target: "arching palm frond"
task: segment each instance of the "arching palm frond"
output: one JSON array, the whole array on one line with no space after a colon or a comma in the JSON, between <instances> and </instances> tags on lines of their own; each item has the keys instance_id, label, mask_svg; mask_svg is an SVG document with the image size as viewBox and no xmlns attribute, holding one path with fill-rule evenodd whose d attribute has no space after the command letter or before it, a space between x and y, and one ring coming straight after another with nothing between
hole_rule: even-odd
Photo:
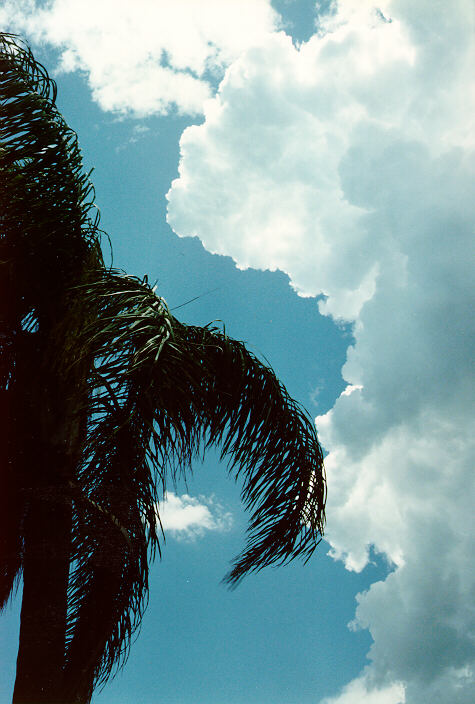
<instances>
[{"instance_id":1,"label":"arching palm frond","mask_svg":"<svg viewBox=\"0 0 475 704\"><path fill-rule=\"evenodd\" d=\"M125 660L132 634L140 622L147 601L149 559L160 547L161 526L156 507L167 480L188 469L196 455L211 445L219 446L233 476L242 482L242 499L250 514L247 543L225 580L233 586L247 573L300 556L307 560L323 535L325 484L322 455L314 425L265 364L217 328L181 325L147 283L104 267L91 184L84 173L77 139L55 107L56 86L18 38L0 34L0 412L6 420L0 425L0 608L6 602L23 567L24 577L22 620L15 701L88 702L94 688ZM55 640L55 650L42 648L42 643ZM48 560L40 552L47 546Z\"/></svg>"},{"instance_id":2,"label":"arching palm frond","mask_svg":"<svg viewBox=\"0 0 475 704\"><path fill-rule=\"evenodd\" d=\"M93 652L93 644L103 643L103 660L89 660L96 681L104 681L125 651L135 624L139 622L147 592L147 548L159 547L159 533L156 513L157 483L165 485L167 470L173 480L179 470L186 470L199 450L211 445L220 445L223 458L228 458L230 471L243 482L241 497L251 515L246 548L225 580L235 585L246 573L301 556L308 559L321 538L324 520L325 485L322 455L313 423L291 398L272 372L242 345L215 328L187 326L176 320L146 282L112 272L103 272L87 287L81 288L81 304L97 311L79 346L97 360L89 382L94 387L88 435L79 480L82 498L77 505L77 564L72 587L72 611L67 671L75 689L84 652ZM105 619L89 618L93 613L105 614ZM90 681L82 669L79 679ZM79 561L79 555L88 555L87 560ZM113 540L114 551L107 548Z\"/></svg>"}]
</instances>

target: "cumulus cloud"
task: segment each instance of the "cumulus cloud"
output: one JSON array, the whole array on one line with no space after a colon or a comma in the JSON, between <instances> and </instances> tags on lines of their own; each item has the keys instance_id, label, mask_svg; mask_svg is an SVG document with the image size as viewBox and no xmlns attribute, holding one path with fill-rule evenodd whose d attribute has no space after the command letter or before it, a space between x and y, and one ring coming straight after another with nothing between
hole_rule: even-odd
<instances>
[{"instance_id":1,"label":"cumulus cloud","mask_svg":"<svg viewBox=\"0 0 475 704\"><path fill-rule=\"evenodd\" d=\"M330 412L316 420L327 454L329 488L327 536L333 556L352 570L362 570L368 562L370 545L385 557L394 571L361 595L352 628L368 628L374 638L367 674L350 684L337 701L352 702L369 687L387 697L400 696L402 682L407 704L434 701L438 704L467 703L473 699L475 578L468 568L473 554L473 373L471 369L474 199L471 190L474 179L473 7L468 0L435 4L431 1L387 0L377 3L347 0L340 2L308 42L297 48L284 33L275 33L239 56L227 70L216 96L205 104L205 123L186 129L182 137L179 176L169 191L168 221L179 236L199 236L209 251L232 256L240 268L283 269L300 295L324 295L320 312L354 324L354 339L342 372L349 385Z\"/></svg>"},{"instance_id":2,"label":"cumulus cloud","mask_svg":"<svg viewBox=\"0 0 475 704\"><path fill-rule=\"evenodd\" d=\"M469 363L473 330L471 306L473 197L469 189L474 175L473 9L470 0L445 3L428 0L342 0L326 18L320 17L316 34L299 48L279 28L269 0L192 3L184 0L123 2L7 0L0 9L1 26L58 48L62 71L83 70L101 108L139 116L177 110L205 114L204 124L186 129L182 137L179 176L169 191L169 223L180 236L199 236L209 251L232 256L239 267L285 270L299 295L325 295L318 305L323 314L354 323L354 339L342 372L349 385L329 413L318 419L319 434L329 454L326 461L329 486L327 538L334 558L343 560L349 570L362 570L368 562L370 545L394 568L387 578L360 595L352 628L368 628L374 640L365 672L326 704L351 704L362 701L389 704L467 704L473 700L475 578L469 567L473 554L473 374ZM230 517L208 499L169 495L159 508L165 531L188 538L229 525ZM227 69L214 98L208 77Z\"/></svg>"},{"instance_id":3,"label":"cumulus cloud","mask_svg":"<svg viewBox=\"0 0 475 704\"><path fill-rule=\"evenodd\" d=\"M273 11L269 0L207 0L203 2L192 0L136 0L132 3L128 0L54 0L44 3L33 0L7 0L0 10L0 23L4 29L24 33L30 41L45 42L60 50L60 70L67 71L82 70L87 76L94 98L104 110L133 114L138 117L156 113L165 114L175 107L179 112L192 114L201 113L204 100L210 96L208 74L219 73L244 49L257 43L277 25L278 15Z\"/></svg>"},{"instance_id":4,"label":"cumulus cloud","mask_svg":"<svg viewBox=\"0 0 475 704\"><path fill-rule=\"evenodd\" d=\"M344 687L339 696L322 699L321 704L405 704L405 700L404 687L400 684L396 683L382 688L373 686L366 675L354 680Z\"/></svg>"},{"instance_id":5,"label":"cumulus cloud","mask_svg":"<svg viewBox=\"0 0 475 704\"><path fill-rule=\"evenodd\" d=\"M165 534L170 534L174 539L192 541L203 536L205 532L210 531L224 532L230 530L233 522L231 513L225 511L221 504L217 502L213 496L209 497L201 496L197 498L184 494L180 496L168 491L164 498L156 508Z\"/></svg>"}]
</instances>

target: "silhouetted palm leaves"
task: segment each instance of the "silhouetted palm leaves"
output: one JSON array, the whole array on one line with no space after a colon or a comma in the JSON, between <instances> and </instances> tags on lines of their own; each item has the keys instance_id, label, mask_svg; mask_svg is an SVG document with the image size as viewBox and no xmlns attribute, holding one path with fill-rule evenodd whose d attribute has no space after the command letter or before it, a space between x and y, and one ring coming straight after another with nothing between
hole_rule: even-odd
<instances>
[{"instance_id":1,"label":"silhouetted palm leaves","mask_svg":"<svg viewBox=\"0 0 475 704\"><path fill-rule=\"evenodd\" d=\"M107 268L103 261L92 187L84 174L76 138L54 106L56 87L25 45L13 36L0 35L0 219L1 305L0 312L0 395L4 422L2 428L0 598L4 606L22 569L33 590L45 591L45 575L35 574L44 545L53 546L52 567L67 562L62 628L55 634L63 649L57 657L55 701L88 702L94 686L105 680L126 655L132 634L139 623L147 600L149 559L160 546L160 524L156 508L167 478L174 480L206 446L219 445L231 471L242 483L242 499L250 514L247 544L225 580L235 585L246 573L301 556L309 558L323 532L325 491L322 456L313 423L288 394L272 372L243 346L216 328L181 325L148 283ZM22 675L29 684L18 688L15 701L26 702L34 682ZM55 516L60 537L46 524Z\"/></svg>"}]
</instances>

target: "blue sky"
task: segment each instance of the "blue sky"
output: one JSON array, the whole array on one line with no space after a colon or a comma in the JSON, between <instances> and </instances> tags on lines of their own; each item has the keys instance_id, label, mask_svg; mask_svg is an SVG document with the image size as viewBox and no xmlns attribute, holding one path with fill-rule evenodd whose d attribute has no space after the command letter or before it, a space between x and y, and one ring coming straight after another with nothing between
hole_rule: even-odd
<instances>
[{"instance_id":1,"label":"blue sky","mask_svg":"<svg viewBox=\"0 0 475 704\"><path fill-rule=\"evenodd\" d=\"M314 415L325 451L328 479L327 540L306 566L296 563L248 577L234 592L219 583L242 545L246 519L239 502L239 490L212 453L161 507L168 536L163 558L153 566L149 607L125 669L92 700L98 704L141 702L145 704L403 704L465 704L473 700L474 628L473 589L473 451L470 290L472 282L473 160L473 8L468 0L443 3L404 0L321 2L294 0L134 2L128 3L61 0L39 3L7 0L0 12L1 28L22 33L59 84L58 106L79 136L86 167L91 168L104 228L112 238L114 265L157 281L159 292L182 321L199 325L222 319L229 333L269 360L290 392ZM8 701L13 685L19 602L2 616L0 700Z\"/></svg>"}]
</instances>

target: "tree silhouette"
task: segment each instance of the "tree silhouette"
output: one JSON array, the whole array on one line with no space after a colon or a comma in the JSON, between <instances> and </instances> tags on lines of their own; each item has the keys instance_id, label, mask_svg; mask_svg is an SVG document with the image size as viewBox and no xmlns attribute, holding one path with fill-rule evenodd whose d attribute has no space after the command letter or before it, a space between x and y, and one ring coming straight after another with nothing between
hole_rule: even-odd
<instances>
[{"instance_id":1,"label":"tree silhouette","mask_svg":"<svg viewBox=\"0 0 475 704\"><path fill-rule=\"evenodd\" d=\"M324 520L325 484L322 454L313 423L268 368L242 345L216 328L187 326L179 322L147 282L108 268L102 259L98 218L88 174L84 174L77 139L55 107L56 86L22 41L12 35L0 34L0 408L1 412L0 607L4 607L22 575L23 597L14 703L21 704L89 702L94 688L105 681L126 658L132 634L140 622L147 600L149 562L162 545L158 503L167 479L173 481L190 466L197 452L218 444L231 472L242 481L242 501L250 513L247 543L225 580L233 586L247 573L300 556L308 559L321 538Z\"/></svg>"}]
</instances>

